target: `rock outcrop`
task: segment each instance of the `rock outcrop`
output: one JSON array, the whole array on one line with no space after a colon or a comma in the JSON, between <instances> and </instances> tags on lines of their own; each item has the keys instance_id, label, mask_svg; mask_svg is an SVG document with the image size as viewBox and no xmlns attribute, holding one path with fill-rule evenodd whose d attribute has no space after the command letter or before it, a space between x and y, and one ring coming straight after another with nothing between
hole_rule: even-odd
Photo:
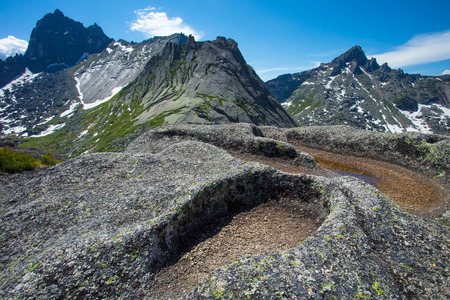
<instances>
[{"instance_id":1,"label":"rock outcrop","mask_svg":"<svg viewBox=\"0 0 450 300\"><path fill-rule=\"evenodd\" d=\"M26 64L23 55L17 55L8 57L4 60L0 60L0 88L3 87L25 72Z\"/></svg>"},{"instance_id":2,"label":"rock outcrop","mask_svg":"<svg viewBox=\"0 0 450 300\"><path fill-rule=\"evenodd\" d=\"M152 58L142 73L127 87L122 92L118 101L122 101L130 99L144 99L143 105L149 109L139 117L138 123L148 120L149 116L162 115L167 123L206 122L217 122L252 123L256 125L271 125L281 127L291 127L296 125L255 72L245 61L234 40L218 37L215 41L195 42L191 35L186 44L180 45L169 43L159 55Z\"/></svg>"},{"instance_id":3,"label":"rock outcrop","mask_svg":"<svg viewBox=\"0 0 450 300\"><path fill-rule=\"evenodd\" d=\"M100 27L96 24L85 28L82 24L64 16L65 15L58 9L53 13L49 13L39 20L32 32L27 50L24 55L29 69L34 73L38 73L43 71L54 72L65 68L74 66L89 54L99 53L105 49L112 40L105 35Z\"/></svg>"},{"instance_id":4,"label":"rock outcrop","mask_svg":"<svg viewBox=\"0 0 450 300\"><path fill-rule=\"evenodd\" d=\"M424 134L414 132L410 133L394 134L362 130L353 128L349 126L312 126L295 128L285 131L285 141L298 142L317 148L332 151L373 158L406 166L412 169L430 176L449 184L450 182L450 138L444 135Z\"/></svg>"},{"instance_id":5,"label":"rock outcrop","mask_svg":"<svg viewBox=\"0 0 450 300\"><path fill-rule=\"evenodd\" d=\"M291 129L262 128L236 125L171 125L149 132L129 146L126 153L100 153L83 155L40 172L29 181L18 180L1 189L0 268L1 274L0 297L5 298L43 298L48 299L71 298L147 298L152 295L148 288L158 270L174 262L212 228L222 225L221 221L251 207L270 201L286 200L307 205L325 219L320 228L301 244L282 253L242 258L216 270L210 278L184 298L189 299L223 298L227 299L338 298L404 299L417 298L444 299L450 297L448 269L450 253L450 229L443 224L413 216L405 212L374 188L355 179L344 177L331 179L308 175L284 173L262 164L245 162L234 158L225 151L209 143L236 150L243 141L241 151L272 155L295 156L288 144L270 139L263 133L287 138ZM256 147L256 141L264 142L260 148ZM279 153L272 149L288 149Z\"/></svg>"}]
</instances>

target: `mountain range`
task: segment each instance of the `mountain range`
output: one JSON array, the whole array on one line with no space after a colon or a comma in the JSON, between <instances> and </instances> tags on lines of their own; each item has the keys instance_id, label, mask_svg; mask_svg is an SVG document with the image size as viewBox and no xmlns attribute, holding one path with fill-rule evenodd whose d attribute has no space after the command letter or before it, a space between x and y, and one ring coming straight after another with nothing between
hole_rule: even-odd
<instances>
[{"instance_id":1,"label":"mountain range","mask_svg":"<svg viewBox=\"0 0 450 300\"><path fill-rule=\"evenodd\" d=\"M448 134L450 130L450 76L426 76L405 74L401 69L393 70L386 63L380 66L374 58L369 60L359 46L355 46L329 63L324 63L314 69L299 73L282 75L266 83L286 109L295 119L300 126L317 125L350 125L354 127L370 130L393 132L418 131L426 133Z\"/></svg>"},{"instance_id":2,"label":"mountain range","mask_svg":"<svg viewBox=\"0 0 450 300\"><path fill-rule=\"evenodd\" d=\"M97 24L88 27L67 17L57 9L39 20L32 32L28 48L24 55L17 55L0 62L0 131L3 139L14 140L18 137L30 147L45 148L73 156L88 151L109 151L122 149L133 139L148 129L165 124L182 123L204 123L241 122L282 127L345 124L368 130L397 132L408 131L448 134L450 129L450 76L435 77L405 74L402 70L393 70L386 64L379 66L375 59L369 60L358 45L330 62L305 72L284 75L264 83L246 62L234 40L220 37L213 41L196 42L193 37L180 34L154 38L138 43L130 43L123 40L115 41L106 36Z\"/></svg>"},{"instance_id":3,"label":"mountain range","mask_svg":"<svg viewBox=\"0 0 450 300\"><path fill-rule=\"evenodd\" d=\"M15 135L21 137L47 137L42 143L47 145L57 140L57 148L63 152L80 153L89 150L111 150L120 149L133 137L143 130L167 123L194 122L243 122L292 128L296 123L283 108L264 83L245 61L235 41L221 37L214 41L196 42L192 36L188 37L182 34L176 34L166 37L156 37L141 43L130 43L122 40L114 41L98 33L102 30L96 25L85 28L79 23L69 19L58 10L39 21L32 33L28 50L21 59L28 63L22 75L1 88L0 129L4 135ZM67 52L74 40L72 36L80 37L80 47L75 54ZM59 52L47 45L57 39ZM77 140L77 148L73 149L73 140ZM62 30L57 26L65 24Z\"/></svg>"}]
</instances>

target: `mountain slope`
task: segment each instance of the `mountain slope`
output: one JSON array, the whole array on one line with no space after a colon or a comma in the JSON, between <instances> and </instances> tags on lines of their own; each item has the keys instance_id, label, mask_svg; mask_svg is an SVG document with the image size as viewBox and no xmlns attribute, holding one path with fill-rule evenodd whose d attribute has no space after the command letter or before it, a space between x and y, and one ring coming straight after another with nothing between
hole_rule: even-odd
<instances>
[{"instance_id":1,"label":"mountain slope","mask_svg":"<svg viewBox=\"0 0 450 300\"><path fill-rule=\"evenodd\" d=\"M195 42L191 35L187 44L179 45L168 43L159 56L153 57L142 73L127 88L122 91L120 99L143 99L146 109L139 117L138 123L145 121L151 116L167 112L173 112L170 117L165 118L166 123L199 122L240 122L253 123L257 125L273 125L281 127L291 127L295 125L251 67L247 65L239 50L235 41L219 37L215 41L201 42Z\"/></svg>"},{"instance_id":2,"label":"mountain slope","mask_svg":"<svg viewBox=\"0 0 450 300\"><path fill-rule=\"evenodd\" d=\"M450 76L441 76L437 77L405 74L402 70L393 70L386 64L379 66L375 59L368 60L360 46L356 46L327 64L322 64L317 68L300 73L283 75L266 83L299 125L346 124L364 129L393 132L414 131L440 133L450 133Z\"/></svg>"}]
</instances>

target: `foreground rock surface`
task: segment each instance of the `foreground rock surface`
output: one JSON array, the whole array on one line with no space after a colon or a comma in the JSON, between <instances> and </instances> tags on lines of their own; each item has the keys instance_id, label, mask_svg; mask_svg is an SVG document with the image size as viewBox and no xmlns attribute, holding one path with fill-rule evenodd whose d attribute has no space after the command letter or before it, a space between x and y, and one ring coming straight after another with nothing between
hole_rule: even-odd
<instances>
[{"instance_id":1,"label":"foreground rock surface","mask_svg":"<svg viewBox=\"0 0 450 300\"><path fill-rule=\"evenodd\" d=\"M283 156L294 159L302 156L285 143L267 137L287 138L290 131L246 125L183 126L177 125L151 131L129 146L126 153L100 153L83 155L40 172L29 181L19 180L1 189L0 254L0 296L6 299L117 298L130 299L149 298L151 292L146 289L153 282L155 272L172 263L207 235L208 229L218 227L223 219L270 200L288 199L295 203L301 202L325 219L321 227L303 243L282 253L241 258L217 270L207 281L187 295L185 299L237 298L280 299L284 298L393 299L427 298L440 299L450 298L449 280L450 229L439 222L425 220L406 213L375 189L354 179L344 177L332 179L315 176L283 173L265 165L235 159L225 151L207 142L229 149L242 145L241 151Z\"/></svg>"}]
</instances>

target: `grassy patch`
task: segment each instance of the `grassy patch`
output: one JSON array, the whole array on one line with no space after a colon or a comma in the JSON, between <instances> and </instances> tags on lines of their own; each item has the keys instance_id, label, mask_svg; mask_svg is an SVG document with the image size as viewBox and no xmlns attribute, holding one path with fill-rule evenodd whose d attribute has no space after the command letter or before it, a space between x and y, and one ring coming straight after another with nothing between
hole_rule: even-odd
<instances>
[{"instance_id":1,"label":"grassy patch","mask_svg":"<svg viewBox=\"0 0 450 300\"><path fill-rule=\"evenodd\" d=\"M8 146L0 149L0 173L5 172L18 172L27 170L31 170L39 166L38 161L31 155L27 154L23 154L23 152L15 151L11 150Z\"/></svg>"}]
</instances>

